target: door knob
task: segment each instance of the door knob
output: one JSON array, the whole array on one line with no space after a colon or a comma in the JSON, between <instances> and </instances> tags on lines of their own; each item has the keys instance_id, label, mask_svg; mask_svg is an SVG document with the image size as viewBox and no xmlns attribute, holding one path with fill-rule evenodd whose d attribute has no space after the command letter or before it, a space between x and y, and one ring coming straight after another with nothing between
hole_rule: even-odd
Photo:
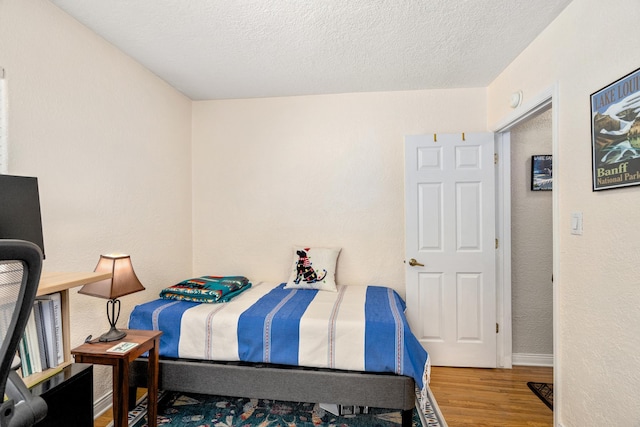
<instances>
[{"instance_id":1,"label":"door knob","mask_svg":"<svg viewBox=\"0 0 640 427\"><path fill-rule=\"evenodd\" d=\"M409 265L412 266L424 266L424 264L418 262L416 259L412 258L411 258L409 262Z\"/></svg>"}]
</instances>

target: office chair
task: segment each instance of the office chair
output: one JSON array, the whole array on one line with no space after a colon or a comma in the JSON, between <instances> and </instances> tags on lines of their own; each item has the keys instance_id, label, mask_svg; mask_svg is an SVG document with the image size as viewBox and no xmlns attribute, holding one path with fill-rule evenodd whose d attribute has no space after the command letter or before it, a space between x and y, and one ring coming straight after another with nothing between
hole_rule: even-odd
<instances>
[{"instance_id":1,"label":"office chair","mask_svg":"<svg viewBox=\"0 0 640 427\"><path fill-rule=\"evenodd\" d=\"M16 355L17 350L31 312L39 283L42 265L42 253L38 246L32 243L20 240L0 239L0 378L0 393L5 399L0 407L0 427L24 427L31 426L44 418L47 412L46 402L40 396L33 396L16 371L20 365L20 360Z\"/></svg>"}]
</instances>

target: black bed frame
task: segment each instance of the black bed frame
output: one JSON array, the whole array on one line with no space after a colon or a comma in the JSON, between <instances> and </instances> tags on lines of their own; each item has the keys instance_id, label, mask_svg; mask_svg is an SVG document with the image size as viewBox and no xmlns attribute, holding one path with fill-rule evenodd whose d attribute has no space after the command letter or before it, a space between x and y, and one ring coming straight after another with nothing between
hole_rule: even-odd
<instances>
[{"instance_id":1,"label":"black bed frame","mask_svg":"<svg viewBox=\"0 0 640 427\"><path fill-rule=\"evenodd\" d=\"M160 358L159 389L164 390L226 396L318 403L332 403L346 405L375 407L402 410L402 427L410 427L412 423L412 413L416 403L415 384L413 378L387 373L375 373L299 367L265 364L255 364L240 362L225 362ZM135 387L145 387L147 379L147 358L139 358L130 365L130 386Z\"/></svg>"}]
</instances>

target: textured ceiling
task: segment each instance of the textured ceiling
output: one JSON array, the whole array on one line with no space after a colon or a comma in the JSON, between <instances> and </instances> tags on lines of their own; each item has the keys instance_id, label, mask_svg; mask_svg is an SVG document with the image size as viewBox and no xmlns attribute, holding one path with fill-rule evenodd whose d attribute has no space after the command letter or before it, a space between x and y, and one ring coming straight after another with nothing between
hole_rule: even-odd
<instances>
[{"instance_id":1,"label":"textured ceiling","mask_svg":"<svg viewBox=\"0 0 640 427\"><path fill-rule=\"evenodd\" d=\"M145 66L193 100L264 97L353 92L478 87L487 86L572 0L137 0L49 0Z\"/></svg>"}]
</instances>

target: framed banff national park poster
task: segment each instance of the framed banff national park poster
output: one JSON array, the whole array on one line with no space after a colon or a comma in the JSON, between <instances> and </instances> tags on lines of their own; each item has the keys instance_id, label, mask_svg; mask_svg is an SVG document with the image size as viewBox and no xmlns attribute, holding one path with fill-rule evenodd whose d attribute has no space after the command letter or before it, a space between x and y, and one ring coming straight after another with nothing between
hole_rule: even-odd
<instances>
[{"instance_id":1,"label":"framed banff national park poster","mask_svg":"<svg viewBox=\"0 0 640 427\"><path fill-rule=\"evenodd\" d=\"M640 68L592 94L590 98L591 108L593 187L594 191L637 185L640 185Z\"/></svg>"}]
</instances>

